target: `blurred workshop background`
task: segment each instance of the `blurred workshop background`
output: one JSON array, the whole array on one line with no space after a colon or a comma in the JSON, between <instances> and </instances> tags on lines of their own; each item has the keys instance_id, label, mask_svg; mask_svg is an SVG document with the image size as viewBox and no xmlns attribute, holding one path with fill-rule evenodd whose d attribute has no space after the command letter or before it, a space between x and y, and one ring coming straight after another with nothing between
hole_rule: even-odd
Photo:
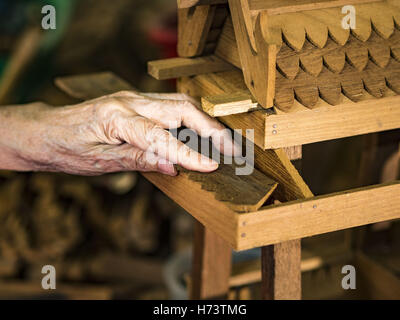
<instances>
[{"instance_id":1,"label":"blurred workshop background","mask_svg":"<svg viewBox=\"0 0 400 320\"><path fill-rule=\"evenodd\" d=\"M63 174L0 172L0 298L133 299L186 298L186 288L190 283L190 255L193 219L137 173L112 174L96 177L76 177ZM106 71L112 71L142 91L153 92L166 92L175 90L175 81L156 81L146 74L146 61L176 56L176 0L165 0L0 0L0 105L17 104L41 100L56 107L79 102L55 88L54 79L59 76ZM354 247L363 248L369 258L381 261L395 274L400 275L400 223L385 223L303 240L303 298L371 298L370 293L357 290L357 294L344 291L341 287L341 266L354 260ZM399 147L394 131L378 135L370 135L304 146L303 173L314 194L322 194L398 178L398 161L394 156ZM235 254L230 298L256 298L260 279L259 268L259 250ZM57 14L57 30L42 31L39 27L42 16L41 8L45 3L55 6ZM57 291L43 291L40 285L42 277L41 268L45 265L54 265L57 272ZM374 151L374 156L360 151L366 147Z\"/></svg>"}]
</instances>

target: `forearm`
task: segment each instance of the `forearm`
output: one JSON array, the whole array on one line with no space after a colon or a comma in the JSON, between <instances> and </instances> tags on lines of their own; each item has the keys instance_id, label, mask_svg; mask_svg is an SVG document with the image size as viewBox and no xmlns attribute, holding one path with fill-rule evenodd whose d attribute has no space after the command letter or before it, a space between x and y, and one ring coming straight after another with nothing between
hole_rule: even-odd
<instances>
[{"instance_id":1,"label":"forearm","mask_svg":"<svg viewBox=\"0 0 400 320\"><path fill-rule=\"evenodd\" d=\"M33 134L37 128L36 123L36 113L32 111L35 110L35 111L43 105L39 103L32 103L32 104L13 106L6 106L0 107L0 169L5 170L28 171L35 170L34 159L30 159L29 153L29 148L34 148L36 142Z\"/></svg>"}]
</instances>

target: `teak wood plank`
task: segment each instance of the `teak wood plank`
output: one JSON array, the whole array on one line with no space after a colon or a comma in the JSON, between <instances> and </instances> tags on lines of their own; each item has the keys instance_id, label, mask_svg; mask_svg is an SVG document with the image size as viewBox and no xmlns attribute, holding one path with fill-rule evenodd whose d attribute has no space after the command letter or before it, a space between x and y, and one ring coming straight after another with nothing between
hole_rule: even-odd
<instances>
[{"instance_id":1,"label":"teak wood plank","mask_svg":"<svg viewBox=\"0 0 400 320\"><path fill-rule=\"evenodd\" d=\"M227 71L235 69L232 65L215 56L208 56L193 58L173 58L161 60L157 60L148 62L148 73L156 79L159 80L163 80L209 73Z\"/></svg>"},{"instance_id":2,"label":"teak wood plank","mask_svg":"<svg viewBox=\"0 0 400 320\"><path fill-rule=\"evenodd\" d=\"M195 183L215 197L217 201L221 201L234 211L241 212L248 212L256 210L264 204L277 186L276 182L266 176L258 170L254 170L252 174L248 175L237 175L235 170L238 167L234 164L229 164L221 163L218 169L211 173L192 172L179 167L179 175L185 179L189 180ZM56 80L56 84L68 92L72 93L77 89L75 97L90 99L95 98L104 94L119 91L117 86L121 85L122 89L126 89L127 84L122 80L110 73L104 73L97 77L93 75L68 77ZM159 174L159 181L167 177ZM150 174L147 173L141 173L146 177ZM190 188L185 192L181 192L188 193ZM100 91L104 89L103 93Z\"/></svg>"},{"instance_id":3,"label":"teak wood plank","mask_svg":"<svg viewBox=\"0 0 400 320\"><path fill-rule=\"evenodd\" d=\"M268 246L262 247L262 271L262 289L261 291L262 299L273 300L297 300L301 299L301 240L292 240Z\"/></svg>"}]
</instances>

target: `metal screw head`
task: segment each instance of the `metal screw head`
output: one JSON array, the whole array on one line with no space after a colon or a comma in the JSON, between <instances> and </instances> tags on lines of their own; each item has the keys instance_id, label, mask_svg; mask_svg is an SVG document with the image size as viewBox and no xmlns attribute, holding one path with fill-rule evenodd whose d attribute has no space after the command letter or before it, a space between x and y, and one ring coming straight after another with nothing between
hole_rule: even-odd
<instances>
[{"instance_id":1,"label":"metal screw head","mask_svg":"<svg viewBox=\"0 0 400 320\"><path fill-rule=\"evenodd\" d=\"M274 134L277 134L277 132L278 131L274 130L273 129L272 134L276 135Z\"/></svg>"}]
</instances>

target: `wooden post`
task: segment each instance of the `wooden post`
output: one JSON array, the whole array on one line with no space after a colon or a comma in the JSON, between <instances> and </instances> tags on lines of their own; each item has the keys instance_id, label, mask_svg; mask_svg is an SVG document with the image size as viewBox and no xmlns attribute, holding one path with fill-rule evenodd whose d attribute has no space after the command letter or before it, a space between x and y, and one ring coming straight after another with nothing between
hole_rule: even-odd
<instances>
[{"instance_id":1,"label":"wooden post","mask_svg":"<svg viewBox=\"0 0 400 320\"><path fill-rule=\"evenodd\" d=\"M296 300L301 299L301 239L281 243L274 245L266 246L261 248L262 252L261 260L262 276L262 282L261 295L262 299L275 300ZM301 146L294 147L285 149L286 153L291 160L301 160Z\"/></svg>"},{"instance_id":2,"label":"wooden post","mask_svg":"<svg viewBox=\"0 0 400 320\"><path fill-rule=\"evenodd\" d=\"M201 223L195 220L193 252L192 281L190 296L191 299L199 299L226 298L229 288L229 280L231 272L231 268L232 250L228 243L210 230L205 228Z\"/></svg>"},{"instance_id":3,"label":"wooden post","mask_svg":"<svg viewBox=\"0 0 400 320\"><path fill-rule=\"evenodd\" d=\"M301 240L293 240L274 245L262 247L262 291L261 289L262 299L275 300L294 300L301 299L301 271L300 267L301 261Z\"/></svg>"}]
</instances>

